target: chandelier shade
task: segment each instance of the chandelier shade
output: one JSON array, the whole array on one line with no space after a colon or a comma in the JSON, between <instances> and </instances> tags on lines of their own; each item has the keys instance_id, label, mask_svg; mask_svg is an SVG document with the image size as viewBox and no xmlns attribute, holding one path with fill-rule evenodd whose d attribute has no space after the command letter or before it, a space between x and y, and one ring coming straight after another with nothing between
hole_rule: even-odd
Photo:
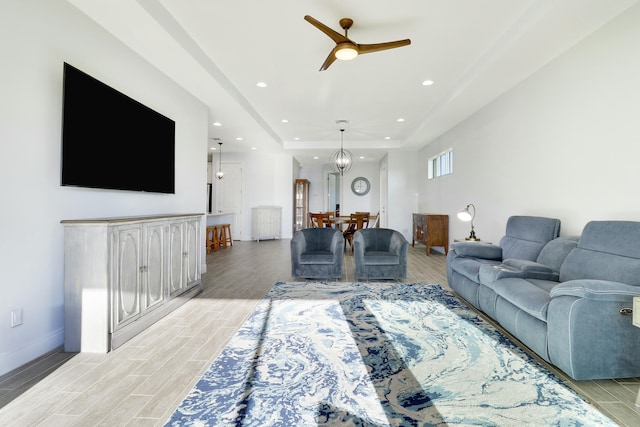
<instances>
[{"instance_id":1,"label":"chandelier shade","mask_svg":"<svg viewBox=\"0 0 640 427\"><path fill-rule=\"evenodd\" d=\"M343 141L344 129L340 129L341 133L341 144L340 149L332 154L330 160L334 169L342 176L346 173L350 171L353 165L353 156L351 152L343 148Z\"/></svg>"}]
</instances>

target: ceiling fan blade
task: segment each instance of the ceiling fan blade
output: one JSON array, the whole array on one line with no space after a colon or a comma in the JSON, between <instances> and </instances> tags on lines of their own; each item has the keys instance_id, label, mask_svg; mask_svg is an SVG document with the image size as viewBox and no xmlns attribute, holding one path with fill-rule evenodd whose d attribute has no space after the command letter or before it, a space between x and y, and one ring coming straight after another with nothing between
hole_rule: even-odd
<instances>
[{"instance_id":1,"label":"ceiling fan blade","mask_svg":"<svg viewBox=\"0 0 640 427\"><path fill-rule=\"evenodd\" d=\"M327 26L309 15L305 15L304 19L319 29L331 38L336 44L348 41L350 41L348 38L332 29Z\"/></svg>"},{"instance_id":2,"label":"ceiling fan blade","mask_svg":"<svg viewBox=\"0 0 640 427\"><path fill-rule=\"evenodd\" d=\"M363 54L375 52L410 45L412 40L408 39L403 39L405 40L401 40L389 42L372 44L357 44L359 54Z\"/></svg>"},{"instance_id":3,"label":"ceiling fan blade","mask_svg":"<svg viewBox=\"0 0 640 427\"><path fill-rule=\"evenodd\" d=\"M336 59L335 53L338 47L336 45L329 54L324 62L321 67L319 71L324 71L328 69L329 67Z\"/></svg>"}]
</instances>

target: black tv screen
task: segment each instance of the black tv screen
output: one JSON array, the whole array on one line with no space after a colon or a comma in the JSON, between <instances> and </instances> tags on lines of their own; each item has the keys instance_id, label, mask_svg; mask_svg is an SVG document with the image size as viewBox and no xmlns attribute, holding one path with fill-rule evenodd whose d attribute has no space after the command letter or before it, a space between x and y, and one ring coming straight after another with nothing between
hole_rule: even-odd
<instances>
[{"instance_id":1,"label":"black tv screen","mask_svg":"<svg viewBox=\"0 0 640 427\"><path fill-rule=\"evenodd\" d=\"M70 65L64 63L64 76L61 185L68 186L166 193L175 193L175 122Z\"/></svg>"}]
</instances>

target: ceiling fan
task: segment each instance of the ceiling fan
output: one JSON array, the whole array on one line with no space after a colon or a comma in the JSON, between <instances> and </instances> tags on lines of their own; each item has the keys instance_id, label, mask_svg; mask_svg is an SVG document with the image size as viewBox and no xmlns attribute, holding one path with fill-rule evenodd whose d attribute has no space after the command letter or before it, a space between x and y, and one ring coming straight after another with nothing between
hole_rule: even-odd
<instances>
[{"instance_id":1,"label":"ceiling fan","mask_svg":"<svg viewBox=\"0 0 640 427\"><path fill-rule=\"evenodd\" d=\"M347 35L349 30L353 24L353 20L349 18L343 18L338 22L345 32L344 36L307 14L304 19L319 29L331 38L336 44L322 65L320 71L327 70L332 63L337 59L346 60L352 59L359 55L384 50L405 46L411 44L411 40L409 39L373 44L358 44L349 39Z\"/></svg>"}]
</instances>

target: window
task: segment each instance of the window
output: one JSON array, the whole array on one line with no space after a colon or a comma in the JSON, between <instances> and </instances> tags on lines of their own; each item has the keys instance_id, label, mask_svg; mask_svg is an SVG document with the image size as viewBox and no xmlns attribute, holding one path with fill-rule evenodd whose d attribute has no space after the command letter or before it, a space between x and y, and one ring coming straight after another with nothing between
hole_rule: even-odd
<instances>
[{"instance_id":1,"label":"window","mask_svg":"<svg viewBox=\"0 0 640 427\"><path fill-rule=\"evenodd\" d=\"M428 179L432 179L441 176L453 173L453 150L449 148L448 150L437 155L433 157L428 160Z\"/></svg>"}]
</instances>

